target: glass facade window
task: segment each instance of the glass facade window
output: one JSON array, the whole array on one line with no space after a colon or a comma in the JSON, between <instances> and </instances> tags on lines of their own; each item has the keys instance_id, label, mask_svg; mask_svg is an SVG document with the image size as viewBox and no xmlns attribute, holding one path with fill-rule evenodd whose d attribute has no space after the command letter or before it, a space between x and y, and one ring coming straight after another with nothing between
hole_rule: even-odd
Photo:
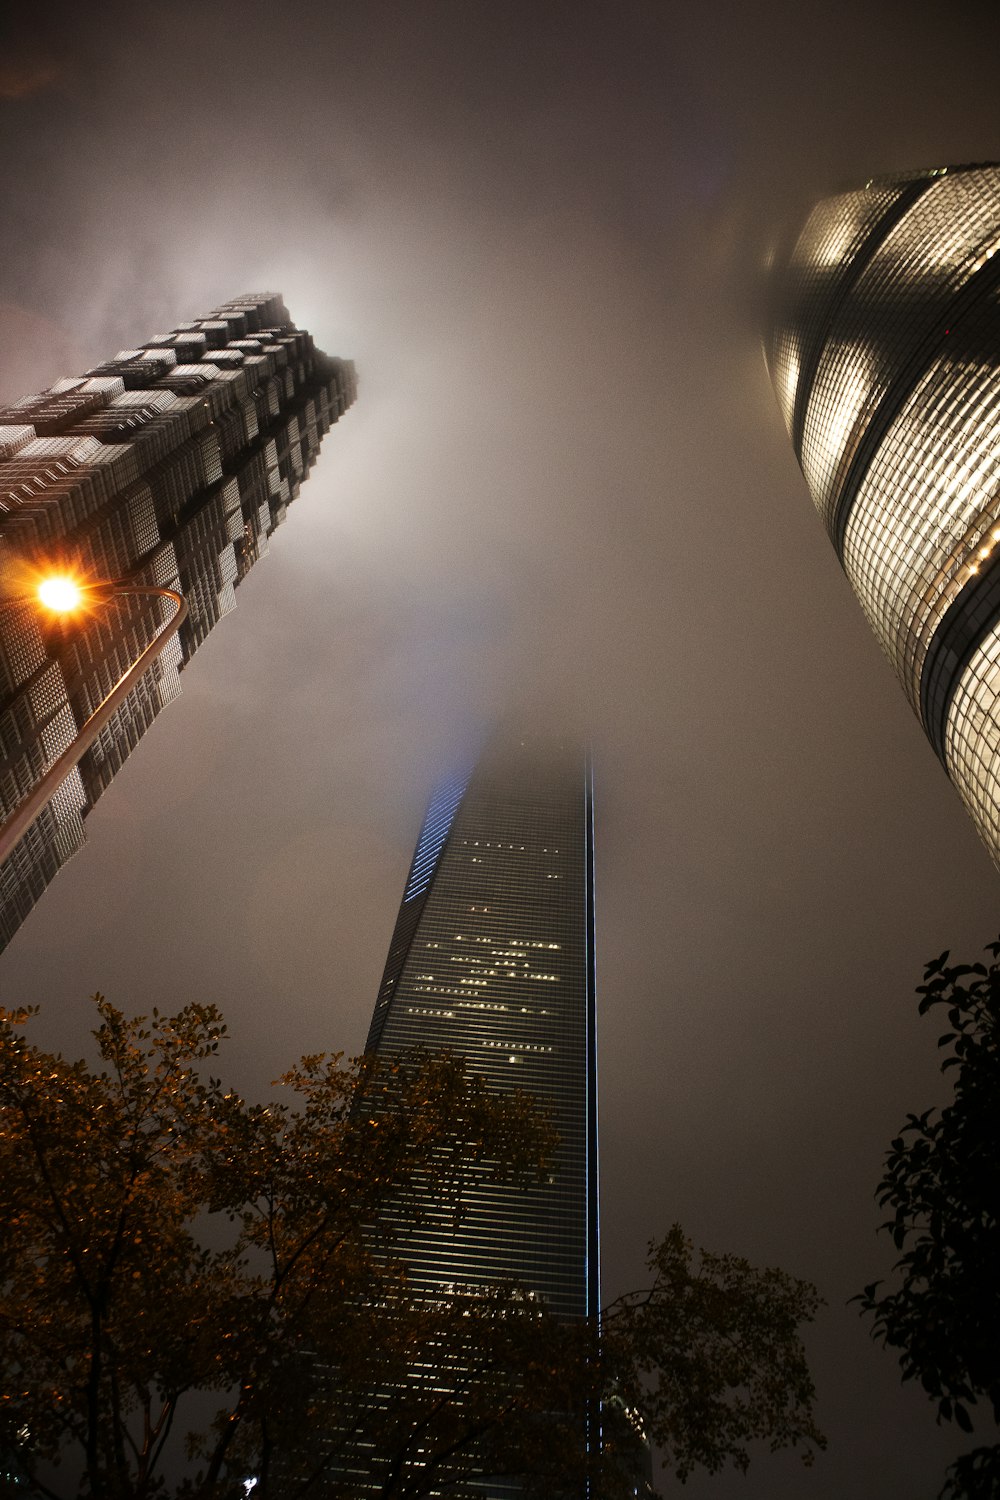
<instances>
[{"instance_id":1,"label":"glass facade window","mask_svg":"<svg viewBox=\"0 0 1000 1500\"><path fill-rule=\"evenodd\" d=\"M992 534L1000 518L1000 452L995 439L1000 416L1000 382L992 366L939 359L923 377L889 432L858 492L845 532L844 568L915 710L919 712L921 675L929 644L947 609L982 562L981 548L996 543Z\"/></svg>"},{"instance_id":2,"label":"glass facade window","mask_svg":"<svg viewBox=\"0 0 1000 1500\"><path fill-rule=\"evenodd\" d=\"M560 1139L548 1182L518 1187L480 1182L470 1185L465 1216L458 1226L425 1222L404 1226L400 1250L415 1286L429 1294L444 1287L517 1281L566 1318L593 1314L598 1304L596 1087L593 901L592 794L586 756L573 748L514 737L491 745L472 773L444 784L431 802L416 848L369 1033L369 1049L393 1057L419 1047L448 1048L497 1089L525 1088L553 1111Z\"/></svg>"},{"instance_id":3,"label":"glass facade window","mask_svg":"<svg viewBox=\"0 0 1000 1500\"><path fill-rule=\"evenodd\" d=\"M809 391L824 338L824 308L836 298L844 269L860 254L875 225L900 197L900 188L890 187L874 191L855 192L822 202L814 209L793 250L785 275L789 295L802 314L793 323L774 323L770 332L768 364L782 413L798 454L801 450L801 396Z\"/></svg>"},{"instance_id":4,"label":"glass facade window","mask_svg":"<svg viewBox=\"0 0 1000 1500\"><path fill-rule=\"evenodd\" d=\"M321 436L356 397L354 366L316 351L309 334L295 329L278 294L239 297L201 320L151 340L147 349L130 351L0 411L0 570L7 579L68 554L87 577L169 587L184 593L191 610L178 638L163 651L75 771L67 805L52 803L0 870L0 948L6 943L55 872L83 842L82 820L165 704L179 693L179 674L213 626L235 606L235 588L263 551L316 457ZM42 626L33 609L0 610L0 796L4 814L10 813L153 637L163 620L164 601L120 599L86 623ZM236 344L258 331L253 359Z\"/></svg>"},{"instance_id":5,"label":"glass facade window","mask_svg":"<svg viewBox=\"0 0 1000 1500\"><path fill-rule=\"evenodd\" d=\"M462 1218L397 1211L395 1254L408 1265L410 1288L429 1299L479 1295L486 1287L515 1283L567 1321L597 1315L599 1296L593 801L589 758L577 747L535 737L503 735L493 741L473 770L442 783L428 808L406 883L372 1020L367 1049L390 1059L420 1048L449 1049L496 1091L525 1090L552 1114L559 1138L546 1180L513 1186L472 1173L462 1184ZM454 1493L498 1500L519 1500L523 1488L472 1468ZM425 1364L410 1369L412 1383L450 1392L456 1370ZM346 1464L357 1477L359 1492L383 1492L364 1445ZM390 1390L372 1391L373 1404L392 1399ZM580 1449L589 1441L589 1424L580 1422ZM462 1381L479 1378L474 1367L459 1373Z\"/></svg>"},{"instance_id":6,"label":"glass facade window","mask_svg":"<svg viewBox=\"0 0 1000 1500\"><path fill-rule=\"evenodd\" d=\"M998 865L1000 860L1000 705L996 691L1000 587L1000 304L1000 166L978 165L913 173L828 200L813 211L792 253L775 277L773 313L765 344L776 395L809 489L871 626Z\"/></svg>"},{"instance_id":7,"label":"glass facade window","mask_svg":"<svg viewBox=\"0 0 1000 1500\"><path fill-rule=\"evenodd\" d=\"M979 645L961 678L949 710L945 745L948 769L987 846L994 850L1000 848L1000 804L997 793L1000 782L1000 631L994 628Z\"/></svg>"},{"instance_id":8,"label":"glass facade window","mask_svg":"<svg viewBox=\"0 0 1000 1500\"><path fill-rule=\"evenodd\" d=\"M859 442L891 382L897 381L957 294L999 243L996 169L983 169L935 177L902 218L894 222L835 308L834 326L829 329L809 396L800 460L817 508L831 529L841 490Z\"/></svg>"}]
</instances>

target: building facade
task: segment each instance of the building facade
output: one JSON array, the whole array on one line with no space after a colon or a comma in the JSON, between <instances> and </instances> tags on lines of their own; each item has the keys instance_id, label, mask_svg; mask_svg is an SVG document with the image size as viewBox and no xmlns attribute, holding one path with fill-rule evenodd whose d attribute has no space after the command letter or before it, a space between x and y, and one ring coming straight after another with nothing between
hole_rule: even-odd
<instances>
[{"instance_id":1,"label":"building facade","mask_svg":"<svg viewBox=\"0 0 1000 1500\"><path fill-rule=\"evenodd\" d=\"M461 1224L422 1222L408 1233L402 1250L414 1286L428 1295L462 1293L486 1284L518 1282L565 1319L596 1315L599 1304L596 1034L592 777L587 756L577 749L515 737L492 744L471 772L439 787L427 812L409 873L369 1033L368 1050L390 1058L419 1047L449 1050L499 1091L519 1086L551 1108L560 1139L547 1182L532 1185L476 1184Z\"/></svg>"},{"instance_id":2,"label":"building facade","mask_svg":"<svg viewBox=\"0 0 1000 1500\"><path fill-rule=\"evenodd\" d=\"M316 458L323 436L356 397L354 366L318 352L309 334L295 328L280 295L244 295L71 379L0 410L0 819L8 818L163 625L172 606L162 599L119 597L79 622L45 621L31 599L32 584L43 572L67 570L83 578L167 587L185 595L189 616L0 869L0 947L5 946L56 873L84 841L84 820L161 709L180 691L179 675L214 625L235 606L235 590L266 548Z\"/></svg>"},{"instance_id":3,"label":"building facade","mask_svg":"<svg viewBox=\"0 0 1000 1500\"><path fill-rule=\"evenodd\" d=\"M789 254L778 258L772 279L773 307L765 342L766 362L797 459L846 574L931 743L955 785L996 863L1000 860L1000 372L1000 166L978 164L882 178L816 205Z\"/></svg>"},{"instance_id":4,"label":"building facade","mask_svg":"<svg viewBox=\"0 0 1000 1500\"><path fill-rule=\"evenodd\" d=\"M519 1462L556 1462L554 1495L578 1495L587 1486L582 1473L597 1426L589 1415L554 1412L495 1423L512 1370L473 1335L466 1345L450 1310L481 1298L490 1307L490 1289L520 1288L568 1323L596 1316L599 1304L593 801L589 758L577 747L515 735L496 737L469 771L438 784L426 814L407 877L365 1048L386 1061L447 1050L499 1094L522 1089L551 1112L559 1138L543 1180L505 1182L473 1170L460 1184L462 1213L408 1200L387 1212L393 1255L406 1265L408 1290L430 1310L441 1309L443 1333L410 1359L404 1376L368 1389L361 1400L367 1414L356 1440L333 1429L335 1473L360 1495L382 1494L387 1471L400 1464L428 1496L452 1494L483 1500L520 1500ZM563 1483L562 1460L581 1467L578 1482ZM544 1457L535 1449L541 1420L550 1446ZM531 1459L518 1446L529 1422Z\"/></svg>"}]
</instances>

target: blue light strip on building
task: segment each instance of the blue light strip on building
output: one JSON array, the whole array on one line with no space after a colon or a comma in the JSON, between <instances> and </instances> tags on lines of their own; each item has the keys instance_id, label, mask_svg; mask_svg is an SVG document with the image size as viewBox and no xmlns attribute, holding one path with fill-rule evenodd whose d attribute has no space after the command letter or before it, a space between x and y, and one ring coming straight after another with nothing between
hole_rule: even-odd
<instances>
[{"instance_id":1,"label":"blue light strip on building","mask_svg":"<svg viewBox=\"0 0 1000 1500\"><path fill-rule=\"evenodd\" d=\"M420 834L403 899L404 904L422 893L427 889L469 779L469 772L441 784L434 794Z\"/></svg>"}]
</instances>

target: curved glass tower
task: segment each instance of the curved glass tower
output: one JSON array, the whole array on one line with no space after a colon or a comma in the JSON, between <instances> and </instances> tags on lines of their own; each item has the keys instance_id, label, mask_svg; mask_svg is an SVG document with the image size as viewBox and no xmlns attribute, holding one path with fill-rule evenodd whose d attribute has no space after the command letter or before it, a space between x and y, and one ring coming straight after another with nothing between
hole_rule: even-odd
<instances>
[{"instance_id":1,"label":"curved glass tower","mask_svg":"<svg viewBox=\"0 0 1000 1500\"><path fill-rule=\"evenodd\" d=\"M765 358L797 459L848 578L915 711L998 866L1000 854L1000 295L1000 166L977 164L885 178L817 204L774 278L774 309L765 341Z\"/></svg>"}]
</instances>

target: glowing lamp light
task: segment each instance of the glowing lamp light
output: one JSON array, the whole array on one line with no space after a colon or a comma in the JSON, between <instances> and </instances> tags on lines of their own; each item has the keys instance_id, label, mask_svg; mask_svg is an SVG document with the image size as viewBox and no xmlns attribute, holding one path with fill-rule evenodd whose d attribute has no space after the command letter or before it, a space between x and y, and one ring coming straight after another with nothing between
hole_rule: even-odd
<instances>
[{"instance_id":1,"label":"glowing lamp light","mask_svg":"<svg viewBox=\"0 0 1000 1500\"><path fill-rule=\"evenodd\" d=\"M68 613L79 607L82 600L82 592L78 584L70 577L64 575L46 578L38 587L38 596L42 604L48 609L56 613Z\"/></svg>"}]
</instances>

